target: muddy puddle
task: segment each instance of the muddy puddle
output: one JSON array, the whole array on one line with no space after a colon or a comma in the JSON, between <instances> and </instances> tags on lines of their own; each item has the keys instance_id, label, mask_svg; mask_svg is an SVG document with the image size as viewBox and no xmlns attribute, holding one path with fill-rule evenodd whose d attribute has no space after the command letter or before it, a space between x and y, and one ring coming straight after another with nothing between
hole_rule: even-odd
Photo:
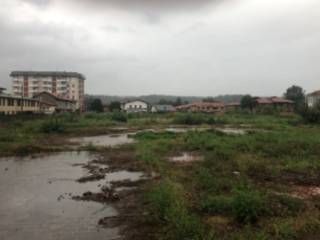
<instances>
[{"instance_id":1,"label":"muddy puddle","mask_svg":"<svg viewBox=\"0 0 320 240\"><path fill-rule=\"evenodd\" d=\"M118 228L100 228L97 224L101 218L117 216L117 210L110 205L89 201L74 201L71 196L80 195L87 191L98 192L103 184L107 181L115 181L119 179L138 179L142 173L130 173L126 172L112 173L103 180L80 183L76 180L87 174L87 170L81 166L91 160L91 155L86 152L69 152L31 158L4 158L0 159L0 239L13 240L27 239L40 240L64 240L75 239L79 240L90 239L103 239L110 240L119 238Z\"/></svg>"},{"instance_id":2,"label":"muddy puddle","mask_svg":"<svg viewBox=\"0 0 320 240\"><path fill-rule=\"evenodd\" d=\"M170 157L169 160L169 161L179 163L187 163L199 161L203 161L204 159L204 157L200 155L198 155L194 153L185 152L177 156Z\"/></svg>"},{"instance_id":3,"label":"muddy puddle","mask_svg":"<svg viewBox=\"0 0 320 240\"><path fill-rule=\"evenodd\" d=\"M96 146L113 147L118 145L129 144L134 142L134 139L130 138L129 135L131 134L108 134L106 135L95 136L85 137L71 138L69 141L72 143L76 143L81 145L84 146L91 145Z\"/></svg>"}]
</instances>

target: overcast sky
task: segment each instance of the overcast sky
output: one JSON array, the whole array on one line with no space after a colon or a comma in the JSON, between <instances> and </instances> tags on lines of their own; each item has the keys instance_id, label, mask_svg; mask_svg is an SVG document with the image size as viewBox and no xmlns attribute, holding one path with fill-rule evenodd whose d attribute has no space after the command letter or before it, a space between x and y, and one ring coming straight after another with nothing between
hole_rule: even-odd
<instances>
[{"instance_id":1,"label":"overcast sky","mask_svg":"<svg viewBox=\"0 0 320 240\"><path fill-rule=\"evenodd\" d=\"M295 84L300 85L308 92L320 88L320 0L314 0L0 0L0 85L11 89L9 73L13 70L42 70L77 71L86 75L86 93L95 94L122 95L162 94L212 96L222 94L281 95L288 86Z\"/></svg>"}]
</instances>

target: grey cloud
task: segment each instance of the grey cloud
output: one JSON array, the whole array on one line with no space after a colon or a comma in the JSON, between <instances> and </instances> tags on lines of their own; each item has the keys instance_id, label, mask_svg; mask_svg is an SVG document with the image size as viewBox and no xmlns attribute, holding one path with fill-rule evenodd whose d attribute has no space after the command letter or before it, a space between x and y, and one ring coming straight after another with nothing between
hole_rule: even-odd
<instances>
[{"instance_id":1,"label":"grey cloud","mask_svg":"<svg viewBox=\"0 0 320 240\"><path fill-rule=\"evenodd\" d=\"M290 84L299 84L309 91L319 88L320 67L318 68L320 32L319 11L320 3L314 0L314 6L311 11L311 5L300 3L302 9L286 9L280 4L276 12L268 12L263 9L251 8L245 11L246 5L239 4L240 11L236 17L229 13L232 7L221 8L218 17L210 12L208 18L201 18L192 11L223 1L196 0L174 1L112 0L108 1L90 0L20 0L34 3L42 11L52 8L58 12L62 8L71 11L70 18L76 22L85 15L92 17L86 26L63 24L47 21L17 23L7 16L0 18L0 85L10 86L9 73L13 69L31 70L61 70L78 71L87 75L86 89L88 93L134 95L154 93L189 95L212 95L228 93L249 93L257 95L272 95L281 94ZM133 11L146 15L146 21L139 21L135 16L119 15L106 16L103 12L95 12L107 8L120 8L126 11ZM186 23L169 19L165 24L149 24L159 22L164 12L171 16L187 9L188 13L182 18ZM122 43L108 45L108 38L113 38ZM73 12L75 7L80 5L87 11ZM90 27L102 30L97 35L89 31ZM251 3L256 0L237 1ZM273 1L271 0L261 0L261 3ZM273 0L275 6L279 0ZM91 41L97 37L100 41Z\"/></svg>"},{"instance_id":2,"label":"grey cloud","mask_svg":"<svg viewBox=\"0 0 320 240\"><path fill-rule=\"evenodd\" d=\"M189 9L189 10L197 8L202 7L208 4L224 2L228 0L63 0L62 2L69 3L67 2L72 2L76 4L85 4L94 8L100 8L101 6L110 7L115 7L122 8L128 10L151 10L155 11L162 10L176 10L183 9L181 10ZM62 0L23 0L23 1L31 3L38 5L47 5L53 2Z\"/></svg>"}]
</instances>

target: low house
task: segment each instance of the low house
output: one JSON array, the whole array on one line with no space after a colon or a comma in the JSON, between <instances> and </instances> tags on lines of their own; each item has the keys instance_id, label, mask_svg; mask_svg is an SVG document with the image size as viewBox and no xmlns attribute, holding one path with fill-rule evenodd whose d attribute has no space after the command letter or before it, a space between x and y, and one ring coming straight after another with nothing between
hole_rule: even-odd
<instances>
[{"instance_id":1,"label":"low house","mask_svg":"<svg viewBox=\"0 0 320 240\"><path fill-rule=\"evenodd\" d=\"M224 103L220 102L196 102L190 104L178 106L176 109L179 111L195 112L208 113L218 113L216 114L224 113L225 111L225 107Z\"/></svg>"},{"instance_id":2,"label":"low house","mask_svg":"<svg viewBox=\"0 0 320 240\"><path fill-rule=\"evenodd\" d=\"M38 100L27 98L18 97L3 93L5 89L1 87L0 98L0 115L13 115L21 113L39 113L40 111L40 105Z\"/></svg>"},{"instance_id":3,"label":"low house","mask_svg":"<svg viewBox=\"0 0 320 240\"><path fill-rule=\"evenodd\" d=\"M40 108L41 112L48 114L51 114L55 112L75 112L76 108L76 101L62 98L54 95L48 92L42 92L34 96L34 98L40 101Z\"/></svg>"},{"instance_id":4,"label":"low house","mask_svg":"<svg viewBox=\"0 0 320 240\"><path fill-rule=\"evenodd\" d=\"M276 97L270 97L268 98L256 98L256 108L261 109L271 108L274 109L281 111L286 111L290 112L293 111L294 107L294 102L290 100L284 98Z\"/></svg>"},{"instance_id":5,"label":"low house","mask_svg":"<svg viewBox=\"0 0 320 240\"><path fill-rule=\"evenodd\" d=\"M239 102L229 102L231 103L226 103L225 106L226 110L236 110L240 109L241 105L241 103Z\"/></svg>"},{"instance_id":6,"label":"low house","mask_svg":"<svg viewBox=\"0 0 320 240\"><path fill-rule=\"evenodd\" d=\"M320 90L319 90L317 91L316 91L307 95L307 103L308 107L312 107L311 108L316 106L316 105L320 103Z\"/></svg>"},{"instance_id":7,"label":"low house","mask_svg":"<svg viewBox=\"0 0 320 240\"><path fill-rule=\"evenodd\" d=\"M149 110L149 104L146 102L142 100L132 100L134 101L130 101L123 103L121 107L122 111L129 113L133 113L148 112Z\"/></svg>"},{"instance_id":8,"label":"low house","mask_svg":"<svg viewBox=\"0 0 320 240\"><path fill-rule=\"evenodd\" d=\"M105 112L106 113L111 112L110 105L108 104L104 104L103 107L103 112Z\"/></svg>"},{"instance_id":9,"label":"low house","mask_svg":"<svg viewBox=\"0 0 320 240\"><path fill-rule=\"evenodd\" d=\"M151 112L156 113L160 113L175 112L176 110L176 108L174 106L170 105L154 105L153 107L152 105Z\"/></svg>"}]
</instances>

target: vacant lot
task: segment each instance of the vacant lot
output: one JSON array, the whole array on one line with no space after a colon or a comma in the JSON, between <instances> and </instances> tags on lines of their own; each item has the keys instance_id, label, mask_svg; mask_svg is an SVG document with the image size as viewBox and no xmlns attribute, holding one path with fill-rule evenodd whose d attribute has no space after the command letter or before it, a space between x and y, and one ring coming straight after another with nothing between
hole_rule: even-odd
<instances>
[{"instance_id":1,"label":"vacant lot","mask_svg":"<svg viewBox=\"0 0 320 240\"><path fill-rule=\"evenodd\" d=\"M129 228L137 230L130 235L130 239L269 239L318 239L320 229L320 126L302 124L298 116L228 115L218 117L199 114L145 115L141 116L117 114L99 115L92 114L81 116L65 115L32 119L17 119L4 122L0 127L0 155L29 154L41 151L61 151L72 147L67 140L69 137L94 135L110 133L139 131L132 137L136 140L128 146L119 147L116 157L122 155L128 157L120 159L127 168L141 169L157 176L138 187L139 191L136 195L139 201L133 201L136 205L136 209L131 206L130 215L139 215L133 222L128 221ZM110 156L110 148L90 146L82 146L88 150L100 152L101 155Z\"/></svg>"}]
</instances>

